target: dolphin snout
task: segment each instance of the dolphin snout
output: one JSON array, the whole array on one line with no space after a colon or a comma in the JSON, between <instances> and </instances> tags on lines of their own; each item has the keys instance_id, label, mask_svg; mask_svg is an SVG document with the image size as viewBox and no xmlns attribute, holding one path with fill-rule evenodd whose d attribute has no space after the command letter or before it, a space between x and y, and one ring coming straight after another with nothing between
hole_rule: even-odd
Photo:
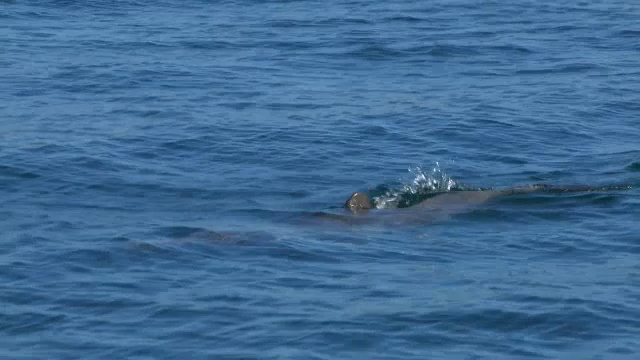
<instances>
[{"instance_id":1,"label":"dolphin snout","mask_svg":"<svg viewBox=\"0 0 640 360\"><path fill-rule=\"evenodd\" d=\"M360 192L354 192L349 199L345 202L345 208L346 208L354 212L362 210L367 210L373 208L372 203L367 194Z\"/></svg>"}]
</instances>

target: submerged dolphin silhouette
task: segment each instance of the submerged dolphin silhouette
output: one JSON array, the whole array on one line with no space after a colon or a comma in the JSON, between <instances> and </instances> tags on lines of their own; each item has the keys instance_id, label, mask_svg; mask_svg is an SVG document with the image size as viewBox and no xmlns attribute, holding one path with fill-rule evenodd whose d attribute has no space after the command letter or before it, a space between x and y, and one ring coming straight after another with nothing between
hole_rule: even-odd
<instances>
[{"instance_id":1,"label":"submerged dolphin silhouette","mask_svg":"<svg viewBox=\"0 0 640 360\"><path fill-rule=\"evenodd\" d=\"M500 190L468 190L443 192L416 204L410 207L431 208L443 208L450 212L464 209L470 206L480 204L492 198L505 195L531 193L534 192L552 192L556 193L575 192L588 192L597 191L629 189L629 186L594 187L581 185L575 186L555 186L540 184L518 187ZM345 203L344 207L354 212L358 212L374 208L374 203L365 192L354 192Z\"/></svg>"}]
</instances>

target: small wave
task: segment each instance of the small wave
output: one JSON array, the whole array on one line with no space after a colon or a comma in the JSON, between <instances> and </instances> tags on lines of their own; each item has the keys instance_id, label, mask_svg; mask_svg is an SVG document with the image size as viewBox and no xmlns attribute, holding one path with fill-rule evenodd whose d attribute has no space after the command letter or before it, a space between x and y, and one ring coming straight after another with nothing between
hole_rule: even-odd
<instances>
[{"instance_id":1,"label":"small wave","mask_svg":"<svg viewBox=\"0 0 640 360\"><path fill-rule=\"evenodd\" d=\"M418 55L426 55L434 57L445 57L468 56L477 55L479 54L476 48L470 46L447 44L432 44L434 45L422 46L417 46L406 49L402 52L403 54Z\"/></svg>"},{"instance_id":2,"label":"small wave","mask_svg":"<svg viewBox=\"0 0 640 360\"><path fill-rule=\"evenodd\" d=\"M637 161L632 163L626 167L626 170L633 172L640 172L640 161Z\"/></svg>"},{"instance_id":3,"label":"small wave","mask_svg":"<svg viewBox=\"0 0 640 360\"><path fill-rule=\"evenodd\" d=\"M407 15L400 15L398 16L394 16L383 19L384 21L393 22L416 23L426 21L428 20L424 18Z\"/></svg>"},{"instance_id":4,"label":"small wave","mask_svg":"<svg viewBox=\"0 0 640 360\"><path fill-rule=\"evenodd\" d=\"M0 175L2 175L11 177L15 177L23 179L30 179L39 178L41 175L29 171L14 167L4 165L0 165Z\"/></svg>"},{"instance_id":5,"label":"small wave","mask_svg":"<svg viewBox=\"0 0 640 360\"><path fill-rule=\"evenodd\" d=\"M534 53L534 51L526 47L518 45L512 44L503 44L505 45L501 45L489 46L488 49L495 50L504 53L508 52L513 53L526 54L530 54Z\"/></svg>"},{"instance_id":6,"label":"small wave","mask_svg":"<svg viewBox=\"0 0 640 360\"><path fill-rule=\"evenodd\" d=\"M464 56L477 55L477 50L469 46L449 45L438 44L433 46L429 52L430 56L443 57Z\"/></svg>"},{"instance_id":7,"label":"small wave","mask_svg":"<svg viewBox=\"0 0 640 360\"><path fill-rule=\"evenodd\" d=\"M118 43L118 47L119 46L130 49L133 48L141 49L166 48L171 48L172 45L165 43L154 41L147 40L145 41L130 41Z\"/></svg>"},{"instance_id":8,"label":"small wave","mask_svg":"<svg viewBox=\"0 0 640 360\"><path fill-rule=\"evenodd\" d=\"M372 45L370 46L363 47L347 53L349 56L361 59L368 60L384 60L396 57L402 53L388 47Z\"/></svg>"},{"instance_id":9,"label":"small wave","mask_svg":"<svg viewBox=\"0 0 640 360\"><path fill-rule=\"evenodd\" d=\"M56 20L57 18L56 16L46 12L42 11L27 11L19 13L21 19L22 18L30 19L32 18L39 19Z\"/></svg>"},{"instance_id":10,"label":"small wave","mask_svg":"<svg viewBox=\"0 0 640 360\"><path fill-rule=\"evenodd\" d=\"M313 42L309 41L296 41L290 40L282 41L273 40L269 41L263 41L261 45L265 48L286 51L303 51L312 50L317 48L317 44Z\"/></svg>"},{"instance_id":11,"label":"small wave","mask_svg":"<svg viewBox=\"0 0 640 360\"><path fill-rule=\"evenodd\" d=\"M21 312L14 312L9 315L3 315L3 333L4 333L10 336L16 336L35 333L39 331L44 331L51 328L51 327L58 326L67 320L67 316L53 311L40 311L36 312L32 311L25 311ZM4 324L9 324L8 326Z\"/></svg>"},{"instance_id":12,"label":"small wave","mask_svg":"<svg viewBox=\"0 0 640 360\"><path fill-rule=\"evenodd\" d=\"M622 30L615 33L616 36L627 37L637 39L639 36L640 38L640 30Z\"/></svg>"},{"instance_id":13,"label":"small wave","mask_svg":"<svg viewBox=\"0 0 640 360\"><path fill-rule=\"evenodd\" d=\"M312 27L315 25L311 22L307 21L303 21L292 19L284 19L280 20L273 20L266 23L271 28L283 28L287 29L291 28Z\"/></svg>"},{"instance_id":14,"label":"small wave","mask_svg":"<svg viewBox=\"0 0 640 360\"><path fill-rule=\"evenodd\" d=\"M596 70L602 70L604 67L594 64L586 64L576 63L574 64L570 64L555 66L550 68L532 69L525 69L519 70L514 73L517 75L538 75L556 73L584 73Z\"/></svg>"},{"instance_id":15,"label":"small wave","mask_svg":"<svg viewBox=\"0 0 640 360\"><path fill-rule=\"evenodd\" d=\"M363 128L363 130L364 134L372 136L385 136L389 134L389 132L384 126L376 125L370 125Z\"/></svg>"},{"instance_id":16,"label":"small wave","mask_svg":"<svg viewBox=\"0 0 640 360\"><path fill-rule=\"evenodd\" d=\"M316 23L322 25L328 25L332 26L343 25L369 25L373 23L368 20L361 18L345 18L339 17L337 18L330 18L322 20L317 21Z\"/></svg>"},{"instance_id":17,"label":"small wave","mask_svg":"<svg viewBox=\"0 0 640 360\"><path fill-rule=\"evenodd\" d=\"M233 49L237 47L237 45L231 42L219 40L192 40L188 41L183 41L179 43L182 46L189 49L204 50L226 50ZM169 47L166 45L157 43L153 43L147 42L142 45L148 46L150 45L156 47Z\"/></svg>"},{"instance_id":18,"label":"small wave","mask_svg":"<svg viewBox=\"0 0 640 360\"><path fill-rule=\"evenodd\" d=\"M423 45L411 47L404 50L404 53L415 55L429 55L435 57L446 57L467 56L482 55L488 53L507 53L519 55L526 55L535 53L532 49L519 45L506 43L508 44L499 44L478 46L472 45L436 44L426 46Z\"/></svg>"}]
</instances>

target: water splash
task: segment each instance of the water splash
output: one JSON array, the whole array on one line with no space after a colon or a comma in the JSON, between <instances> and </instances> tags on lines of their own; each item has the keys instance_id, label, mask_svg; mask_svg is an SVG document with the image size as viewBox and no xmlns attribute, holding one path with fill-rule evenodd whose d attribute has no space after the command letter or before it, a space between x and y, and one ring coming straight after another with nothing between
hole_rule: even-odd
<instances>
[{"instance_id":1,"label":"water splash","mask_svg":"<svg viewBox=\"0 0 640 360\"><path fill-rule=\"evenodd\" d=\"M374 202L376 208L380 209L385 208L405 208L416 204L439 193L444 192L467 189L463 185L449 176L440 168L439 163L435 163L437 165L430 170L425 170L421 167L415 167L408 170L413 175L411 182L390 185L386 184L381 185L370 191L370 195Z\"/></svg>"}]
</instances>

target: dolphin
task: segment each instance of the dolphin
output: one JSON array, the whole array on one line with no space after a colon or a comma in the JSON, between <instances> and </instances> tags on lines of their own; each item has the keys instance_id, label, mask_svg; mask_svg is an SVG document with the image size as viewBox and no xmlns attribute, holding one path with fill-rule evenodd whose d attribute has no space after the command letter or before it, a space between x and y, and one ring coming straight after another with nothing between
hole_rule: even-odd
<instances>
[{"instance_id":1,"label":"dolphin","mask_svg":"<svg viewBox=\"0 0 640 360\"><path fill-rule=\"evenodd\" d=\"M496 197L517 194L523 194L537 192L562 193L573 192L591 192L598 191L630 189L630 186L620 186L594 187L582 185L560 186L556 186L541 184L534 184L536 185L522 186L499 190L468 190L450 191L438 193L434 196L415 204L410 208L419 208L431 210L438 209L446 213L458 212L467 209L472 206L484 203L489 200ZM344 207L354 213L358 213L364 211L375 208L374 203L365 192L354 192L345 202Z\"/></svg>"}]
</instances>

